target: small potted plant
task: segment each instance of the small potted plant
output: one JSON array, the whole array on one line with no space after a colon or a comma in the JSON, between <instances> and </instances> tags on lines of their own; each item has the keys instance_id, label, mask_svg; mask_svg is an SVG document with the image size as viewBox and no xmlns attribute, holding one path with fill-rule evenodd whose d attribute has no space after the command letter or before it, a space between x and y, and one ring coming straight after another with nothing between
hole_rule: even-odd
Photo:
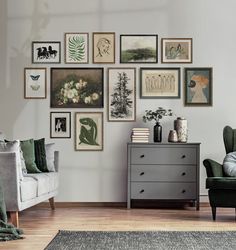
<instances>
[{"instance_id":1,"label":"small potted plant","mask_svg":"<svg viewBox=\"0 0 236 250\"><path fill-rule=\"evenodd\" d=\"M160 120L165 116L171 116L173 115L173 111L170 109L165 109L161 107L158 107L158 108L156 111L148 110L145 111L145 115L143 117L143 121L145 122L154 120L156 124L155 123L154 130L154 142L161 142L162 140L162 127L160 124Z\"/></svg>"}]
</instances>

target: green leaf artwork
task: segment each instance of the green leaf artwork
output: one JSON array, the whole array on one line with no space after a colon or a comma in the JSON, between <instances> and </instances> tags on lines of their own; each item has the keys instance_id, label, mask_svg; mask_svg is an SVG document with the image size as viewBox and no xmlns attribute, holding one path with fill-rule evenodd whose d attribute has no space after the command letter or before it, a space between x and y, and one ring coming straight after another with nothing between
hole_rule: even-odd
<instances>
[{"instance_id":1,"label":"green leaf artwork","mask_svg":"<svg viewBox=\"0 0 236 250\"><path fill-rule=\"evenodd\" d=\"M97 138L97 125L94 121L93 119L86 117L88 118L82 118L79 120L81 124L81 128L79 137L80 141L79 144L83 144L82 143L89 145L100 145L96 142Z\"/></svg>"},{"instance_id":2,"label":"green leaf artwork","mask_svg":"<svg viewBox=\"0 0 236 250\"><path fill-rule=\"evenodd\" d=\"M81 61L85 59L85 41L84 37L80 36L72 36L74 37L70 37L69 40L68 49L69 59L73 61Z\"/></svg>"}]
</instances>

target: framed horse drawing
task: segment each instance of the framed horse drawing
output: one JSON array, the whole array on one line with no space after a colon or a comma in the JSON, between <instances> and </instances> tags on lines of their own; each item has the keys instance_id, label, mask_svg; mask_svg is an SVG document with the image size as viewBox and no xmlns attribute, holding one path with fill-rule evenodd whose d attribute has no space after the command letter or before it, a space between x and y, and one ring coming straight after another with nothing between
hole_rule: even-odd
<instances>
[{"instance_id":1,"label":"framed horse drawing","mask_svg":"<svg viewBox=\"0 0 236 250\"><path fill-rule=\"evenodd\" d=\"M56 41L55 42L45 41L33 41L32 44L32 63L60 63L61 61L61 43Z\"/></svg>"}]
</instances>

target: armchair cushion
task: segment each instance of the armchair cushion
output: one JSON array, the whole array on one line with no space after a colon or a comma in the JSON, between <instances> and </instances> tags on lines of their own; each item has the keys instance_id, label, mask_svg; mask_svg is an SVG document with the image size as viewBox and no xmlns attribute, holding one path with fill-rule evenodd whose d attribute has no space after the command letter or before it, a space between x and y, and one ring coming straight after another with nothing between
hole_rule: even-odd
<instances>
[{"instance_id":1,"label":"armchair cushion","mask_svg":"<svg viewBox=\"0 0 236 250\"><path fill-rule=\"evenodd\" d=\"M230 152L232 153L228 153L225 157L223 163L223 168L225 173L229 176L231 176L236 177L236 152Z\"/></svg>"},{"instance_id":2,"label":"armchair cushion","mask_svg":"<svg viewBox=\"0 0 236 250\"><path fill-rule=\"evenodd\" d=\"M236 190L236 177L210 177L206 179L206 188L211 189L227 189Z\"/></svg>"},{"instance_id":3,"label":"armchair cushion","mask_svg":"<svg viewBox=\"0 0 236 250\"><path fill-rule=\"evenodd\" d=\"M34 140L35 156L35 162L37 166L38 169L43 172L48 172L46 157L45 143L45 139L43 137L42 139L36 140Z\"/></svg>"}]
</instances>

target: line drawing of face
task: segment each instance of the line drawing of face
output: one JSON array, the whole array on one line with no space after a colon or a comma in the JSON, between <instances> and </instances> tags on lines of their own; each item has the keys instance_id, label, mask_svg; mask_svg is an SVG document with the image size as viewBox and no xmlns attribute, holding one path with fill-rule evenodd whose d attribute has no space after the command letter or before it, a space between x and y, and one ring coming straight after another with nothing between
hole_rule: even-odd
<instances>
[{"instance_id":1,"label":"line drawing of face","mask_svg":"<svg viewBox=\"0 0 236 250\"><path fill-rule=\"evenodd\" d=\"M203 91L203 89L207 88L207 87L209 84L209 80L206 76L194 74L191 78L189 83L188 86L189 87L191 92L193 95L191 102L194 103L207 103L207 98Z\"/></svg>"},{"instance_id":2,"label":"line drawing of face","mask_svg":"<svg viewBox=\"0 0 236 250\"><path fill-rule=\"evenodd\" d=\"M107 55L111 54L109 52L111 45L111 43L109 39L105 38L100 38L97 43L96 46L98 50L98 53L96 57L102 57L106 55Z\"/></svg>"}]
</instances>

